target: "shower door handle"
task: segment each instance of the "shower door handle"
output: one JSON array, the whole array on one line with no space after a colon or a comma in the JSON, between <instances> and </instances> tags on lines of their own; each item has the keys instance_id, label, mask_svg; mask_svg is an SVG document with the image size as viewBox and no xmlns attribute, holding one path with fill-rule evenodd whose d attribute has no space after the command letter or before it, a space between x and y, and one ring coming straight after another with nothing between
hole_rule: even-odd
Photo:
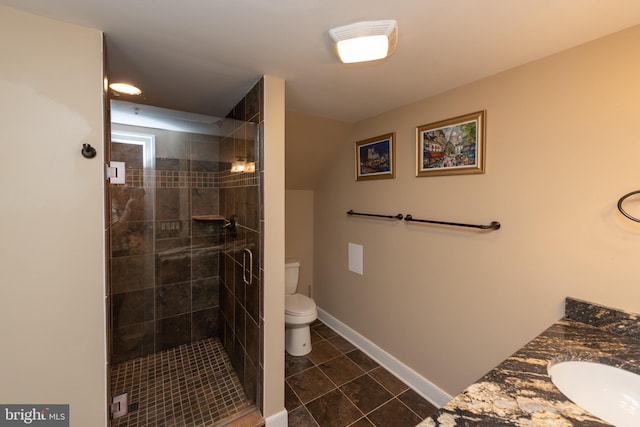
<instances>
[{"instance_id":1,"label":"shower door handle","mask_svg":"<svg viewBox=\"0 0 640 427\"><path fill-rule=\"evenodd\" d=\"M245 248L243 251L243 282L247 285L252 285L252 278L253 256L251 250ZM247 267L247 257L249 262ZM248 274L248 279L247 277Z\"/></svg>"}]
</instances>

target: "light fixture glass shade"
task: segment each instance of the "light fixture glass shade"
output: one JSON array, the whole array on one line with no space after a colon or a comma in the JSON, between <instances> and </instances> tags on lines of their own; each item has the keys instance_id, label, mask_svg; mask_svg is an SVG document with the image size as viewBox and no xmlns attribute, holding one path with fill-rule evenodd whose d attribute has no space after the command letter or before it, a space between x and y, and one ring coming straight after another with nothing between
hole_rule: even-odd
<instances>
[{"instance_id":1,"label":"light fixture glass shade","mask_svg":"<svg viewBox=\"0 0 640 427\"><path fill-rule=\"evenodd\" d=\"M338 55L343 63L350 63L363 62L381 59L386 57L388 53L388 38L382 35L362 37L338 41L337 44Z\"/></svg>"},{"instance_id":2,"label":"light fixture glass shade","mask_svg":"<svg viewBox=\"0 0 640 427\"><path fill-rule=\"evenodd\" d=\"M126 83L111 83L109 86L111 89L119 93L121 93L129 95L139 95L143 92L138 88L130 84Z\"/></svg>"},{"instance_id":3,"label":"light fixture glass shade","mask_svg":"<svg viewBox=\"0 0 640 427\"><path fill-rule=\"evenodd\" d=\"M394 20L386 20L382 21L364 21L329 30L329 34L331 38L336 44L336 50L340 60L344 63L364 62L382 59L388 56L394 51L397 40L397 22Z\"/></svg>"},{"instance_id":4,"label":"light fixture glass shade","mask_svg":"<svg viewBox=\"0 0 640 427\"><path fill-rule=\"evenodd\" d=\"M251 172L255 172L255 162L247 162L243 159L239 159L236 161L232 162L231 170L230 171L234 173Z\"/></svg>"},{"instance_id":5,"label":"light fixture glass shade","mask_svg":"<svg viewBox=\"0 0 640 427\"><path fill-rule=\"evenodd\" d=\"M246 167L246 162L243 160L240 160L232 162L231 170L230 171L234 173L244 172Z\"/></svg>"}]
</instances>

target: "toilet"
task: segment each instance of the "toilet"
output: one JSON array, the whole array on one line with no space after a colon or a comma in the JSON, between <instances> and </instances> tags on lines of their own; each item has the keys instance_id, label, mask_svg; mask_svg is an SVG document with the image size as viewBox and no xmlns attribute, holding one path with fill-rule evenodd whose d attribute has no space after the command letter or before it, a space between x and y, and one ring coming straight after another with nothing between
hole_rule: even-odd
<instances>
[{"instance_id":1,"label":"toilet","mask_svg":"<svg viewBox=\"0 0 640 427\"><path fill-rule=\"evenodd\" d=\"M289 258L285 262L285 349L287 353L293 356L304 356L311 351L310 325L317 317L317 310L315 302L310 298L304 295L296 293L298 284L300 263L297 259Z\"/></svg>"}]
</instances>

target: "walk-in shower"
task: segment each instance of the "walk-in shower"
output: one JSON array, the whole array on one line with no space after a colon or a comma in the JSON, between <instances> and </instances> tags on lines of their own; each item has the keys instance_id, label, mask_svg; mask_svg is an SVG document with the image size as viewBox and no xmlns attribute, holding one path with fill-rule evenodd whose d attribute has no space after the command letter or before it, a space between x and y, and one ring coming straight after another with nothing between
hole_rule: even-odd
<instances>
[{"instance_id":1,"label":"walk-in shower","mask_svg":"<svg viewBox=\"0 0 640 427\"><path fill-rule=\"evenodd\" d=\"M109 226L109 324L110 398L114 400L112 426L211 426L255 408L261 409L262 390L261 333L261 158L260 115L261 85L260 81L225 119L220 119L115 100L111 101L110 175L115 178L107 185L111 216Z\"/></svg>"}]
</instances>

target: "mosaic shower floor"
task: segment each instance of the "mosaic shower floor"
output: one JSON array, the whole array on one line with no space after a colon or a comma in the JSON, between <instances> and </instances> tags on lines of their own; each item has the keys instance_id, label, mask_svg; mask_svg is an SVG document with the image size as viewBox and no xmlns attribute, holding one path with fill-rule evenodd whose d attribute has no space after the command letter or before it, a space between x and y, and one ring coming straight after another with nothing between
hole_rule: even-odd
<instances>
[{"instance_id":1,"label":"mosaic shower floor","mask_svg":"<svg viewBox=\"0 0 640 427\"><path fill-rule=\"evenodd\" d=\"M111 368L111 388L114 396L127 391L129 406L137 404L137 409L124 416L111 421L111 427L208 427L225 424L228 419L253 410L254 406L246 397L241 384L220 341L216 337L184 345L155 354L120 363Z\"/></svg>"}]
</instances>

